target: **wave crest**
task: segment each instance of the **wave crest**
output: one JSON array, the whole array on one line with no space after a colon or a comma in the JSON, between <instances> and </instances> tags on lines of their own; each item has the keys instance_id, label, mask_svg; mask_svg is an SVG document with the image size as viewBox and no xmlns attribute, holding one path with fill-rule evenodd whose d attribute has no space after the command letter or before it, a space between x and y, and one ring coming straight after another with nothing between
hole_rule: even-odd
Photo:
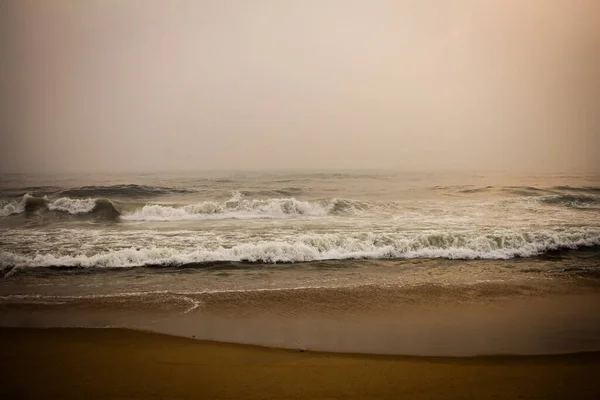
<instances>
[{"instance_id":1,"label":"wave crest","mask_svg":"<svg viewBox=\"0 0 600 400\"><path fill-rule=\"evenodd\" d=\"M330 213L334 207L335 202L315 202L301 201L294 198L276 198L263 200L255 199L244 199L243 194L237 192L229 199L223 202L207 201L184 206L152 205L146 205L139 210L121 216L122 220L137 221L167 221L213 219L228 219L279 218L306 216L324 216Z\"/></svg>"},{"instance_id":2,"label":"wave crest","mask_svg":"<svg viewBox=\"0 0 600 400\"><path fill-rule=\"evenodd\" d=\"M54 201L47 204L48 209L52 211L59 211L66 212L70 214L83 214L91 212L95 208L96 204L96 200L92 199L73 199L64 197L66 198L60 198Z\"/></svg>"},{"instance_id":3,"label":"wave crest","mask_svg":"<svg viewBox=\"0 0 600 400\"><path fill-rule=\"evenodd\" d=\"M0 210L0 216L4 217L17 214L37 212L46 209L53 212L67 213L71 215L82 215L91 214L114 219L119 217L120 213L109 199L73 199L66 197L59 198L52 201L45 197L36 197L26 194L20 201L13 201L3 204Z\"/></svg>"}]
</instances>

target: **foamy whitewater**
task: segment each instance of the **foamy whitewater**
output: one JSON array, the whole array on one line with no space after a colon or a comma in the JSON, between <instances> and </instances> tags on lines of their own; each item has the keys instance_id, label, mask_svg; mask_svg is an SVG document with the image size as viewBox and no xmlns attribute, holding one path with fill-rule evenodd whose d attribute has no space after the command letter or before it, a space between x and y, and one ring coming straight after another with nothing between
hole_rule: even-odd
<instances>
[{"instance_id":1,"label":"foamy whitewater","mask_svg":"<svg viewBox=\"0 0 600 400\"><path fill-rule=\"evenodd\" d=\"M166 175L74 175L64 176L0 175L0 313L15 307L55 307L90 301L96 307L165 307L178 315L203 313L214 293L268 293L291 290L305 302L307 289L335 297L317 305L318 310L337 306L339 290L358 288L417 288L438 285L447 288L479 285L513 285L515 293L565 292L564 280L591 279L600 271L600 176L596 174L457 174L378 172L302 173L255 173L186 173ZM500 296L506 289L494 286L479 293L483 296ZM86 320L78 324L96 324ZM107 323L124 324L109 319Z\"/></svg>"}]
</instances>

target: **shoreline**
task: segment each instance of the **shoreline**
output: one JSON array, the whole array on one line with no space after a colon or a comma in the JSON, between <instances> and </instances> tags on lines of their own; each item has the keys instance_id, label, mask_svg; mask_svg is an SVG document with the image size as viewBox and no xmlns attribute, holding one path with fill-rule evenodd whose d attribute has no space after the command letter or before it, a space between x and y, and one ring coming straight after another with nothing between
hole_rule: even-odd
<instances>
[{"instance_id":1,"label":"shoreline","mask_svg":"<svg viewBox=\"0 0 600 400\"><path fill-rule=\"evenodd\" d=\"M51 296L28 298L16 296L14 300L6 297L0 305L1 325L6 327L73 328L80 327L91 328L118 327L210 341L249 344L278 348L299 349L338 353L407 355L416 356L445 356L565 354L600 350L600 292L595 288L571 295L572 290L583 286L566 287L559 285L566 293L550 293L542 288L484 284L463 289L430 287L417 289L393 288L352 289L225 293L206 295L168 293L130 296L113 295L61 297Z\"/></svg>"},{"instance_id":2,"label":"shoreline","mask_svg":"<svg viewBox=\"0 0 600 400\"><path fill-rule=\"evenodd\" d=\"M327 357L354 358L414 361L433 362L474 361L494 361L498 362L505 361L532 359L528 361L560 358L571 359L588 358L593 359L597 357L600 361L600 350L595 350L564 352L558 352L526 354L512 353L460 355L426 355L358 352L317 350L304 348L282 347L268 345L204 339L150 330L116 326L102 327L74 327L70 326L60 327L26 327L0 326L0 337L8 331L48 331L54 334L52 331L110 331L118 334L127 333L156 336L156 339L177 340L183 340L192 343L201 343L202 345L243 349L254 349L260 351L272 351L293 354L300 353L316 355Z\"/></svg>"},{"instance_id":3,"label":"shoreline","mask_svg":"<svg viewBox=\"0 0 600 400\"><path fill-rule=\"evenodd\" d=\"M557 398L597 398L600 394L600 383L595 375L600 368L600 352L542 355L512 355L459 357L404 356L306 351L207 341L120 328L0 328L0 339L5 344L0 349L2 384L0 388L0 398L225 398L421 398Z\"/></svg>"}]
</instances>

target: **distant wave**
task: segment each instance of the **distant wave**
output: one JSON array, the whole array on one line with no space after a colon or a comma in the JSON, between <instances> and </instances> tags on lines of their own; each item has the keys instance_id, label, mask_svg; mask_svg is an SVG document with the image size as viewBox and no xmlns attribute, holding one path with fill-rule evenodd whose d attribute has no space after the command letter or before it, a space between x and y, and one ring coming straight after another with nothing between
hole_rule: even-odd
<instances>
[{"instance_id":1,"label":"distant wave","mask_svg":"<svg viewBox=\"0 0 600 400\"><path fill-rule=\"evenodd\" d=\"M153 186L130 184L120 184L122 185L102 186L85 186L77 188L66 189L61 192L61 195L68 197L112 197L127 198L161 196L161 195L189 193L193 191L188 189L168 187L158 186Z\"/></svg>"},{"instance_id":2,"label":"distant wave","mask_svg":"<svg viewBox=\"0 0 600 400\"><path fill-rule=\"evenodd\" d=\"M557 195L545 196L538 197L539 201L546 204L555 205L560 205L575 208L588 208L596 206L600 206L600 196L591 195L587 194L561 194Z\"/></svg>"},{"instance_id":3,"label":"distant wave","mask_svg":"<svg viewBox=\"0 0 600 400\"><path fill-rule=\"evenodd\" d=\"M600 194L600 187L592 186L580 186L582 187L568 186L538 187L530 186L484 186L478 187L470 185L458 185L456 186L434 186L430 190L438 191L442 191L458 193L464 195L485 193L492 194L505 194L530 197L556 195L577 195L582 194L592 196L596 196Z\"/></svg>"},{"instance_id":4,"label":"distant wave","mask_svg":"<svg viewBox=\"0 0 600 400\"><path fill-rule=\"evenodd\" d=\"M379 234L303 234L296 238L279 241L261 241L253 243L241 243L232 247L204 247L200 245L192 248L180 249L166 247L121 249L93 254L64 255L47 253L28 256L7 252L0 253L0 267L7 269L23 267L106 267L111 268L145 266L178 266L220 261L262 263L289 263L325 260L441 258L454 259L504 259L535 256L556 250L600 246L600 229L576 229L569 231L553 231L523 232L507 230L493 232L449 233L429 232L425 233Z\"/></svg>"},{"instance_id":5,"label":"distant wave","mask_svg":"<svg viewBox=\"0 0 600 400\"><path fill-rule=\"evenodd\" d=\"M475 188L461 189L457 192L464 193L469 193L467 194L474 193L481 193L489 191L495 188L492 186L487 186L485 187Z\"/></svg>"},{"instance_id":6,"label":"distant wave","mask_svg":"<svg viewBox=\"0 0 600 400\"><path fill-rule=\"evenodd\" d=\"M269 197L286 196L296 196L303 193L303 189L296 187L284 187L286 188L274 189L262 189L244 190L239 192L245 196Z\"/></svg>"},{"instance_id":7,"label":"distant wave","mask_svg":"<svg viewBox=\"0 0 600 400\"><path fill-rule=\"evenodd\" d=\"M556 186L552 189L563 191L581 192L586 193L594 194L595 193L600 194L600 187L596 186L584 186L580 187L566 186Z\"/></svg>"},{"instance_id":8,"label":"distant wave","mask_svg":"<svg viewBox=\"0 0 600 400\"><path fill-rule=\"evenodd\" d=\"M117 198L121 199L134 198L155 197L173 194L183 194L196 192L194 190L184 188L161 186L155 186L131 184L108 185L107 186L97 185L67 188L63 188L55 186L31 186L20 188L14 188L2 189L0 192L4 195L10 197L21 197L27 193L35 197L56 196L78 198Z\"/></svg>"}]
</instances>

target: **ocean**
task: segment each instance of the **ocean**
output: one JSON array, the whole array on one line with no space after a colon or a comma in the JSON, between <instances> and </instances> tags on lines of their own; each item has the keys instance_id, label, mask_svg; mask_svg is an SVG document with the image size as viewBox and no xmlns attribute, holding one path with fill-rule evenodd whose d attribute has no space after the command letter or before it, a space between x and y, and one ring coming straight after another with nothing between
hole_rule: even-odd
<instances>
[{"instance_id":1,"label":"ocean","mask_svg":"<svg viewBox=\"0 0 600 400\"><path fill-rule=\"evenodd\" d=\"M257 171L136 174L0 175L0 326L121 326L205 339L318 350L404 354L437 354L530 353L600 350L600 174L441 173L372 171L306 172L261 172Z\"/></svg>"}]
</instances>

